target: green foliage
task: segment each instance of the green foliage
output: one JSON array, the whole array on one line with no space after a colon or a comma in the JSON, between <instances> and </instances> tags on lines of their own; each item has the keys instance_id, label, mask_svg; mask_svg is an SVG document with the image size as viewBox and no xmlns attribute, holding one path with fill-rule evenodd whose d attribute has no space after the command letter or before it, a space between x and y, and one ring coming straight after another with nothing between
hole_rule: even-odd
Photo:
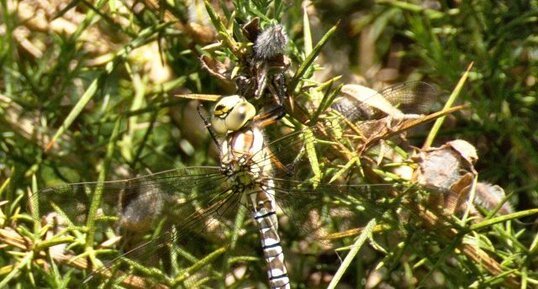
<instances>
[{"instance_id":1,"label":"green foliage","mask_svg":"<svg viewBox=\"0 0 538 289\"><path fill-rule=\"evenodd\" d=\"M200 102L176 97L187 94L227 95L238 92L235 84L210 72L202 60L203 55L234 68L225 76L248 75L252 45L242 28L257 16L262 29L280 22L288 33L288 94L302 106L288 115L286 122L296 124L321 117L322 111L307 105L327 106L341 84L361 81L375 88L409 80L424 80L437 85L444 91L452 91L470 63L474 63L466 87L460 93L460 101L468 106L438 130L437 146L450 139L462 138L477 146L479 179L503 186L516 212L505 216L492 216L474 224L455 218L437 223L407 203L411 221L404 222L396 211L405 198L381 200L387 211L374 217L367 212L381 209L352 198L339 200L342 206L364 218L358 224L366 227L357 241L349 236L333 244L358 255L341 266L332 251L310 243L290 225L282 225L284 247L292 253L287 258L293 288L325 288L331 277L338 275L336 288L374 286L376 276L381 278L378 289L387 284L397 288L533 288L538 286L536 219L538 159L537 149L538 1L378 1L365 3L353 1L322 1L309 5L296 1L141 1L70 1L57 6L43 2L0 0L0 237L0 288L75 288L80 286L114 288L123 280L96 276L88 285L81 282L88 277L87 260L99 265L101 256L117 256L117 249L99 243L116 234L112 228L99 228L93 221L46 239L46 226L37 221L46 213L32 196L46 187L63 183L129 178L141 174L188 166L218 164L218 153L196 109ZM175 250L166 262L152 268L127 260L126 264L148 279L161 284L206 288L215 283L221 287L268 286L256 230L251 227L248 234L240 230L244 221L239 214L233 226L211 237ZM68 244L69 249L81 253L80 263L70 264L53 259L47 249L59 244ZM313 170L327 169L340 178L361 160L351 156L336 168L322 164ZM478 248L489 258L472 258L472 248ZM99 198L94 198L92 215L99 216ZM307 145L309 155L314 147Z\"/></svg>"}]
</instances>

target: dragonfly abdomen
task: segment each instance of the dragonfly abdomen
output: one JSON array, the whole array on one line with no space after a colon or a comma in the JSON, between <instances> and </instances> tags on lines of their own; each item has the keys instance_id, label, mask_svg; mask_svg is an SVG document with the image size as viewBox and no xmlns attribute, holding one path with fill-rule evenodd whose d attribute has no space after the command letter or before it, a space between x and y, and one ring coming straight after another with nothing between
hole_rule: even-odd
<instances>
[{"instance_id":1,"label":"dragonfly abdomen","mask_svg":"<svg viewBox=\"0 0 538 289\"><path fill-rule=\"evenodd\" d=\"M278 232L278 220L275 208L276 208L274 185L274 181L270 178L263 180L259 187L260 189L250 195L253 206L253 217L256 221L260 234L262 249L265 258L268 265L268 277L271 288L281 288L286 289L290 288L290 281L287 273L287 269L284 260L284 255Z\"/></svg>"},{"instance_id":2,"label":"dragonfly abdomen","mask_svg":"<svg viewBox=\"0 0 538 289\"><path fill-rule=\"evenodd\" d=\"M253 216L258 226L260 233L262 249L268 266L268 277L271 288L281 288L286 289L290 288L290 282L284 260L284 256L278 232L278 222L274 208L267 209L266 206L262 206L260 209L254 212Z\"/></svg>"}]
</instances>

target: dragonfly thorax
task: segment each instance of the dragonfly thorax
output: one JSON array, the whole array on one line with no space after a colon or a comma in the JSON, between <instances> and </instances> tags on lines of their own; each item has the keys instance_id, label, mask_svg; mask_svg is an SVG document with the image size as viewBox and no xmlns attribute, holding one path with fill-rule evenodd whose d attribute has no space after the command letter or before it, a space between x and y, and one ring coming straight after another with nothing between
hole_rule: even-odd
<instances>
[{"instance_id":1,"label":"dragonfly thorax","mask_svg":"<svg viewBox=\"0 0 538 289\"><path fill-rule=\"evenodd\" d=\"M247 127L235 132L229 133L227 138L221 143L221 155L220 157L222 168L225 174L231 177L235 183L241 184L247 186L253 185L258 181L271 174L272 170L272 166L264 145L264 136L261 130L256 127Z\"/></svg>"}]
</instances>

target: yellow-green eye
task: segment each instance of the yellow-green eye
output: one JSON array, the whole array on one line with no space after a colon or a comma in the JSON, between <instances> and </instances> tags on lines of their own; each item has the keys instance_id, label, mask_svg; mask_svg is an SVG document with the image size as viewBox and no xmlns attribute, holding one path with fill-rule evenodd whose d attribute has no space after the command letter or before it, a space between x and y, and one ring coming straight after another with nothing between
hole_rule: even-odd
<instances>
[{"instance_id":1,"label":"yellow-green eye","mask_svg":"<svg viewBox=\"0 0 538 289\"><path fill-rule=\"evenodd\" d=\"M212 126L215 132L222 135L226 134L229 131L236 131L240 129L255 116L256 112L254 106L241 96L235 95L223 97L218 101L213 110L212 119Z\"/></svg>"}]
</instances>

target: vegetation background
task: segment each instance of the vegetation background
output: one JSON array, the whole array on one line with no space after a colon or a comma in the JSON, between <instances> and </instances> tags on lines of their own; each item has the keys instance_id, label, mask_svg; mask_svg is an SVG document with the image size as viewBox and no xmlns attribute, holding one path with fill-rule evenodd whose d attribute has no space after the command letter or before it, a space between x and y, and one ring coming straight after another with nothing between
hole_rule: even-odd
<instances>
[{"instance_id":1,"label":"vegetation background","mask_svg":"<svg viewBox=\"0 0 538 289\"><path fill-rule=\"evenodd\" d=\"M212 21L202 1L128 1L0 0L0 226L13 228L32 241L40 238L28 207L30 193L58 183L124 178L148 169L154 172L183 166L216 163L215 154L193 102L174 96L187 93L229 94L234 92L201 66L200 55L210 53L234 63L238 62L216 22ZM342 74L341 83L363 83L378 89L396 83L412 80L422 80L435 84L443 91L451 91L469 64L474 63L468 82L458 101L469 107L441 129L440 139L465 139L476 146L480 158L476 166L480 179L503 186L516 212L525 212L538 206L538 84L538 1L381 1L257 1L209 2L228 29L258 16L264 24L278 22L284 26L290 39L289 53L295 68L304 62L308 51L338 22L337 29L316 60L317 79L327 79ZM402 243L406 249L387 252L382 259L388 266L376 288L538 288L538 241L536 217L532 215L515 221L513 216L469 234L484 242L482 246L503 266L504 276L493 276L456 250L439 249L450 244L429 243L430 257L409 239ZM75 271L51 265L53 261L40 255L45 246L25 251L3 238L0 255L0 288L73 288L79 286ZM294 271L299 288L324 287L336 269L337 259L326 260L320 255L290 263L313 269L308 272ZM356 262L338 288L361 288L373 276L363 273L380 264L362 260ZM244 277L250 285L263 288L267 278L263 269ZM212 268L213 279L221 279L224 287L226 276L219 266ZM263 262L252 255L239 260L263 268ZM508 285L503 278L511 273L518 285ZM123 122L119 133L115 128L118 118ZM253 237L250 243L254 249L258 241ZM422 267L427 273L417 273Z\"/></svg>"}]
</instances>

